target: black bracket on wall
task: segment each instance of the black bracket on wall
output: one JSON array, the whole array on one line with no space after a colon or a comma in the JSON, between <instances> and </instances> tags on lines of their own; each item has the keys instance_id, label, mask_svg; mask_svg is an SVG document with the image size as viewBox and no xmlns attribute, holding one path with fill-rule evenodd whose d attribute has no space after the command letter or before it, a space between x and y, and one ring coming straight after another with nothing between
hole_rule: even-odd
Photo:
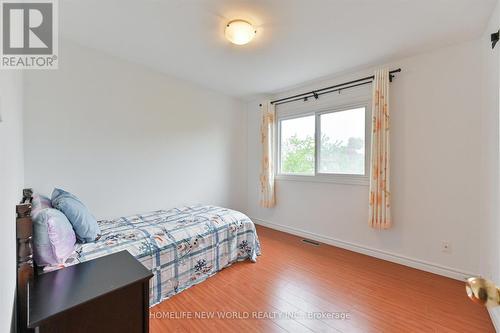
<instances>
[{"instance_id":1,"label":"black bracket on wall","mask_svg":"<svg viewBox=\"0 0 500 333\"><path fill-rule=\"evenodd\" d=\"M494 49L497 43L500 39L500 30L495 33L492 33L491 36L492 49Z\"/></svg>"}]
</instances>

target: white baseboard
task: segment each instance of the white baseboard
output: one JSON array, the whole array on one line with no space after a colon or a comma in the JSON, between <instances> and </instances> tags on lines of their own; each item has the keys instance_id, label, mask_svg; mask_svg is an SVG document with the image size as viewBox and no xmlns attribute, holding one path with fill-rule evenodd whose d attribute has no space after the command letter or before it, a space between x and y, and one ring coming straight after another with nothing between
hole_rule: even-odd
<instances>
[{"instance_id":1,"label":"white baseboard","mask_svg":"<svg viewBox=\"0 0 500 333\"><path fill-rule=\"evenodd\" d=\"M291 234L320 242L366 255L407 266L447 277L462 281L472 276L478 276L478 274L469 272L465 272L448 267L424 261L403 256L393 253L372 248L353 243L340 240L331 237L325 236L299 229L256 218L251 218L255 224L260 225Z\"/></svg>"},{"instance_id":2,"label":"white baseboard","mask_svg":"<svg viewBox=\"0 0 500 333\"><path fill-rule=\"evenodd\" d=\"M496 308L489 308L488 311L493 324L496 332L500 332L500 308L498 307Z\"/></svg>"}]
</instances>

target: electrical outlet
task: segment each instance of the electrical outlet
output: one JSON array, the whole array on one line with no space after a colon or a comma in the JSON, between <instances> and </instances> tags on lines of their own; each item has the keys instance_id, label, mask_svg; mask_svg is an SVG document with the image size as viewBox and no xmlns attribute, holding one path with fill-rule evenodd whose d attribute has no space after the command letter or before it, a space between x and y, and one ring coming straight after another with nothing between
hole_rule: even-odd
<instances>
[{"instance_id":1,"label":"electrical outlet","mask_svg":"<svg viewBox=\"0 0 500 333\"><path fill-rule=\"evenodd\" d=\"M451 253L451 243L448 241L442 241L441 247L441 251L445 253Z\"/></svg>"}]
</instances>

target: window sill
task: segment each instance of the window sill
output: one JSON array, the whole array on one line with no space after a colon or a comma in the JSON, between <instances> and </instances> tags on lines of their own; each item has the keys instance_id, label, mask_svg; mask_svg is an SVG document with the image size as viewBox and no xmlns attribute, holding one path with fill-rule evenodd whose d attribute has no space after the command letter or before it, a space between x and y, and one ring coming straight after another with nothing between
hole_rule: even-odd
<instances>
[{"instance_id":1,"label":"window sill","mask_svg":"<svg viewBox=\"0 0 500 333\"><path fill-rule=\"evenodd\" d=\"M275 180L280 181L292 181L305 182L328 183L333 183L337 184L350 185L369 186L369 176L341 175L330 175L320 174L315 176L299 175L276 175Z\"/></svg>"}]
</instances>

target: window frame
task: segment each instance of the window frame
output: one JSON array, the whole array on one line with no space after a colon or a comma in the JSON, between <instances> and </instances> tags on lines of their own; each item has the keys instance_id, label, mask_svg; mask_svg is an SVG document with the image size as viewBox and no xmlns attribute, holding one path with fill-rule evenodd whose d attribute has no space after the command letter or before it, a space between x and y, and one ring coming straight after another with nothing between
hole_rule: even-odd
<instances>
[{"instance_id":1,"label":"window frame","mask_svg":"<svg viewBox=\"0 0 500 333\"><path fill-rule=\"evenodd\" d=\"M369 185L370 169L371 134L372 120L371 100L367 99L362 99L355 102L333 105L322 107L316 107L313 111L309 108L300 108L301 110L281 116L277 116L276 127L277 134L275 164L277 166L275 170L275 180L295 181L318 182L324 182L355 185ZM349 174L343 174L319 172L320 154L321 115L338 112L346 111L357 108L365 108L365 175ZM282 121L305 117L308 116L315 116L315 147L314 151L315 167L314 174L290 174L281 172L281 131Z\"/></svg>"}]
</instances>

